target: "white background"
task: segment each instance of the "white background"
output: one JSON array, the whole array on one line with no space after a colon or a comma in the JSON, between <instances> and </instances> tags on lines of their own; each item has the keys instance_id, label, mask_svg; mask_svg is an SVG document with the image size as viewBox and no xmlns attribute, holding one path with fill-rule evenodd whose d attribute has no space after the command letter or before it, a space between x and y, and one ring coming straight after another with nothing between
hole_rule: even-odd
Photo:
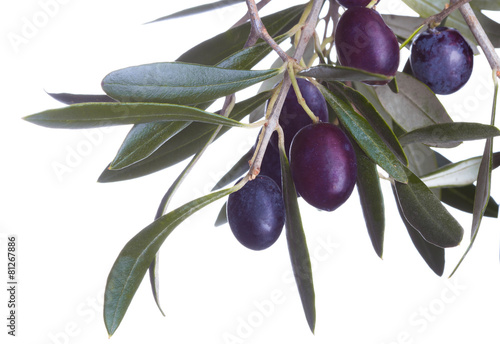
<instances>
[{"instance_id":1,"label":"white background","mask_svg":"<svg viewBox=\"0 0 500 344\"><path fill-rule=\"evenodd\" d=\"M102 319L102 296L108 272L122 247L133 235L151 222L161 198L185 164L132 181L104 184L95 181L114 155L130 127L117 127L86 131L46 129L24 122L21 117L62 105L49 97L46 92L101 93L100 80L112 70L132 65L161 61L173 61L188 48L230 27L246 11L243 4L208 14L149 25L143 23L203 2L199 0L171 1L69 1L29 0L1 3L2 36L1 95L2 103L0 135L1 158L0 181L0 284L0 337L10 343L187 343L268 343L283 342L320 343L464 343L497 341L500 316L499 220L485 218L474 248L452 280L447 278L469 243L471 216L452 209L466 231L462 245L446 251L447 265L443 278L435 275L417 254L397 213L388 183L384 183L387 220L384 260L378 259L367 236L356 190L348 202L334 213L320 213L304 203L300 204L314 270L317 314L316 335L309 331L294 284L284 235L271 249L256 253L239 246L227 226L215 228L213 224L222 201L205 208L176 229L161 249L161 302L167 317L162 317L153 301L148 280L141 285L119 329L109 340ZM208 192L217 180L253 142L257 130L236 129L214 145L176 195L172 208ZM456 120L490 122L492 86L488 63L479 55L471 82L455 95L440 98ZM7 336L6 236L14 234L18 237L18 337ZM444 152L454 161L482 154L483 142L475 142ZM405 14L412 13L399 1L383 0L378 10L387 13ZM273 1L263 14L300 2ZM500 200L498 175L495 171L492 194ZM14 34L23 39L18 45L11 43ZM54 166L67 166L62 175ZM266 69L275 56L259 67Z\"/></svg>"}]
</instances>

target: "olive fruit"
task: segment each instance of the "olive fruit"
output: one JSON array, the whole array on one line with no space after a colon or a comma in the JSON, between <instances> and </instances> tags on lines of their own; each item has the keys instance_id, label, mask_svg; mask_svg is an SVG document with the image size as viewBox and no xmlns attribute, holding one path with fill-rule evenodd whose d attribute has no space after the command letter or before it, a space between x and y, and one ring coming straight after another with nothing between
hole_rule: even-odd
<instances>
[{"instance_id":1,"label":"olive fruit","mask_svg":"<svg viewBox=\"0 0 500 344\"><path fill-rule=\"evenodd\" d=\"M305 126L312 124L312 121L310 117L298 102L296 94L292 86L290 87L280 112L279 123L283 130L285 142L285 151L288 154L291 142L296 133ZM297 81L301 94L310 110L322 121L327 122L328 120L328 109L326 101L319 89L306 79L298 78ZM277 134L275 133L272 138L271 143L277 151L278 149L277 138Z\"/></svg>"},{"instance_id":2,"label":"olive fruit","mask_svg":"<svg viewBox=\"0 0 500 344\"><path fill-rule=\"evenodd\" d=\"M262 250L268 248L277 240L281 233L285 222L285 208L280 188L276 184L270 177L258 175L254 180L249 181L239 190L229 195L227 203L227 217L230 228L237 240L246 247L253 250Z\"/></svg>"},{"instance_id":3,"label":"olive fruit","mask_svg":"<svg viewBox=\"0 0 500 344\"><path fill-rule=\"evenodd\" d=\"M337 0L337 3L346 8L355 7L360 7L358 6L364 7L368 6L372 0ZM378 4L379 1L378 0L376 4Z\"/></svg>"},{"instance_id":4,"label":"olive fruit","mask_svg":"<svg viewBox=\"0 0 500 344\"><path fill-rule=\"evenodd\" d=\"M422 82L426 84L434 93L444 95L453 93L460 89L469 79L471 75L473 67L473 51L467 42L456 29L444 27L437 27L432 29L428 29L416 37L412 45L411 50L410 61L413 75Z\"/></svg>"},{"instance_id":5,"label":"olive fruit","mask_svg":"<svg viewBox=\"0 0 500 344\"><path fill-rule=\"evenodd\" d=\"M328 211L333 211L345 202L351 194L356 183L357 167L354 149L348 137L340 128L330 123L316 123L308 126L299 131L293 140L290 150L290 167L296 188L305 201L317 208Z\"/></svg>"},{"instance_id":6,"label":"olive fruit","mask_svg":"<svg viewBox=\"0 0 500 344\"><path fill-rule=\"evenodd\" d=\"M335 42L337 54L340 64L344 66L360 69L373 73L382 74L388 76L394 76L398 69L400 57L398 41L391 29L386 25L381 15L375 10L364 7L351 7L344 12L339 20L335 35ZM365 83L374 84L384 84L389 81L373 81Z\"/></svg>"}]
</instances>

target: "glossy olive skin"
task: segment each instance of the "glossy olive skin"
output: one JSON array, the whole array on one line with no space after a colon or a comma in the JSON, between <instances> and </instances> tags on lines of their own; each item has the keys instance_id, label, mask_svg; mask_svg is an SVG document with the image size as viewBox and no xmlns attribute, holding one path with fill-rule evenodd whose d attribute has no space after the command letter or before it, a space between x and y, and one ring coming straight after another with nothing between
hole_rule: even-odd
<instances>
[{"instance_id":1,"label":"glossy olive skin","mask_svg":"<svg viewBox=\"0 0 500 344\"><path fill-rule=\"evenodd\" d=\"M337 3L342 6L346 8L355 7L365 7L372 1L370 0L337 0ZM378 4L379 1L378 0L376 4Z\"/></svg>"},{"instance_id":2,"label":"glossy olive skin","mask_svg":"<svg viewBox=\"0 0 500 344\"><path fill-rule=\"evenodd\" d=\"M246 247L253 250L262 250L268 248L277 240L281 233L285 222L285 208L280 188L276 184L270 177L258 175L254 180L249 181L239 190L229 195L227 203L227 217L229 225L234 235L239 242Z\"/></svg>"},{"instance_id":3,"label":"glossy olive skin","mask_svg":"<svg viewBox=\"0 0 500 344\"><path fill-rule=\"evenodd\" d=\"M354 149L349 139L341 129L330 123L318 123L306 127L299 131L293 140L290 150L290 167L296 188L305 201L317 208L328 211L333 211L343 204L350 196L356 183L357 171L357 165Z\"/></svg>"},{"instance_id":4,"label":"glossy olive skin","mask_svg":"<svg viewBox=\"0 0 500 344\"><path fill-rule=\"evenodd\" d=\"M279 123L283 130L285 141L285 150L288 154L291 142L296 133L305 126L312 124L312 120L299 103L293 87L291 86L288 92L281 110L279 119ZM298 78L297 81L301 94L310 110L318 117L320 121L327 122L328 120L328 107L325 99L317 87L307 80L305 79ZM277 134L273 134L273 137L271 143L278 152Z\"/></svg>"},{"instance_id":5,"label":"glossy olive skin","mask_svg":"<svg viewBox=\"0 0 500 344\"><path fill-rule=\"evenodd\" d=\"M398 41L391 29L386 25L381 15L375 10L364 7L353 7L346 10L342 15L339 21L335 34L336 49L338 58L341 65L364 70L369 72L381 74L388 76L394 76L398 69L400 57ZM384 84L388 81L380 82L366 82L370 84Z\"/></svg>"},{"instance_id":6,"label":"glossy olive skin","mask_svg":"<svg viewBox=\"0 0 500 344\"><path fill-rule=\"evenodd\" d=\"M428 86L434 93L444 95L453 93L457 91L466 84L471 75L473 67L473 52L469 45L459 32L455 29L444 27L435 27L437 28L427 30L419 35L412 44L411 50L410 61L413 75Z\"/></svg>"}]
</instances>

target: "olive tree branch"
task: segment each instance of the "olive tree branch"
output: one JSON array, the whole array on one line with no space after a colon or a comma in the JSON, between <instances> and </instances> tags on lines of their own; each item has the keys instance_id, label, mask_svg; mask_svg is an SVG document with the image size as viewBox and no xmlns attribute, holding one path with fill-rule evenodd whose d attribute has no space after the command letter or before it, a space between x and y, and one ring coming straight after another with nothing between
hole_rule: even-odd
<instances>
[{"instance_id":1,"label":"olive tree branch","mask_svg":"<svg viewBox=\"0 0 500 344\"><path fill-rule=\"evenodd\" d=\"M234 28L241 25L249 20L250 17L248 11L247 12L247 13L234 24L231 28ZM260 2L256 4L258 10L260 10L272 0L261 0Z\"/></svg>"},{"instance_id":2,"label":"olive tree branch","mask_svg":"<svg viewBox=\"0 0 500 344\"><path fill-rule=\"evenodd\" d=\"M498 78L500 78L500 58L496 52L494 47L484 30L482 26L479 22L469 3L464 3L459 9L461 13L479 45L483 51L492 69L495 73ZM459 4L456 0L450 0L454 3Z\"/></svg>"},{"instance_id":3,"label":"olive tree branch","mask_svg":"<svg viewBox=\"0 0 500 344\"><path fill-rule=\"evenodd\" d=\"M282 107L291 84L291 79L287 71L285 72L283 80L277 96L264 128L259 149L256 151L249 171L250 179L254 178L259 174L261 163L271 136L278 124L279 117ZM297 45L293 57L293 59L288 57L286 60L286 64L291 63L298 65L297 61L300 61L303 55L309 39L313 36L318 18L323 2L322 0L311 0L312 4L309 15L306 20L302 29L300 40ZM251 0L247 0L247 2L251 2Z\"/></svg>"},{"instance_id":4,"label":"olive tree branch","mask_svg":"<svg viewBox=\"0 0 500 344\"><path fill-rule=\"evenodd\" d=\"M438 13L427 18L422 24L423 25L427 25L431 27L434 27L438 25L448 16L454 11L464 5L471 1L472 0L451 0L450 6L448 6L442 11Z\"/></svg>"},{"instance_id":5,"label":"olive tree branch","mask_svg":"<svg viewBox=\"0 0 500 344\"><path fill-rule=\"evenodd\" d=\"M275 50L283 61L288 61L289 57L274 40L269 34L262 21L258 13L258 8L254 0L246 0L248 11L249 16L251 24L251 31L248 39L245 45L245 47L254 45L259 38L263 39L273 50Z\"/></svg>"}]
</instances>

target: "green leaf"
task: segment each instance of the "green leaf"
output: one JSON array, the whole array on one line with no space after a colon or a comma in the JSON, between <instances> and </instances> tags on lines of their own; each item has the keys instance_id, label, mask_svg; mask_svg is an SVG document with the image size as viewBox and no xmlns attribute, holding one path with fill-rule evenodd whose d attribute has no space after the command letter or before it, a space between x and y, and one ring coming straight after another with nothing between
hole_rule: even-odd
<instances>
[{"instance_id":1,"label":"green leaf","mask_svg":"<svg viewBox=\"0 0 500 344\"><path fill-rule=\"evenodd\" d=\"M405 218L422 236L425 240L437 246L445 248L457 246L462 240L464 230L458 222L446 209L436 197L417 176L408 170L408 183L406 184L395 182L396 195Z\"/></svg>"},{"instance_id":2,"label":"green leaf","mask_svg":"<svg viewBox=\"0 0 500 344\"><path fill-rule=\"evenodd\" d=\"M179 105L167 104L145 103L84 103L80 104L76 104L63 108L48 110L25 117L24 119L35 124L51 128L74 129L90 128L117 125L135 124L160 121L194 121L203 123L236 127L245 127L246 125L237 121L212 113L201 110L197 108Z\"/></svg>"},{"instance_id":3,"label":"green leaf","mask_svg":"<svg viewBox=\"0 0 500 344\"><path fill-rule=\"evenodd\" d=\"M248 172L249 168L249 162L252 157L254 153L254 148L252 147L249 151L242 156L235 164L217 183L212 189L212 191L219 189L225 186L234 181L240 177L246 172Z\"/></svg>"},{"instance_id":4,"label":"green leaf","mask_svg":"<svg viewBox=\"0 0 500 344\"><path fill-rule=\"evenodd\" d=\"M179 57L177 61L207 65L214 65L243 48L250 32L250 22L231 29L199 44L186 52ZM278 35L283 34L296 25L306 5L298 5L270 15L261 18L269 34L274 37Z\"/></svg>"},{"instance_id":5,"label":"green leaf","mask_svg":"<svg viewBox=\"0 0 500 344\"><path fill-rule=\"evenodd\" d=\"M365 118L386 144L404 165L408 165L408 161L404 151L394 133L384 119L364 95L352 88L340 83L330 83L333 91L338 95L342 95L354 106L355 110Z\"/></svg>"},{"instance_id":6,"label":"green leaf","mask_svg":"<svg viewBox=\"0 0 500 344\"><path fill-rule=\"evenodd\" d=\"M419 17L406 16L398 15L392 15L394 14L386 15L382 15L385 22L391 29L398 38L403 41L412 35L423 23L423 19Z\"/></svg>"},{"instance_id":7,"label":"green leaf","mask_svg":"<svg viewBox=\"0 0 500 344\"><path fill-rule=\"evenodd\" d=\"M165 316L165 314L162 309L160 304L159 295L159 252L157 252L155 256L148 269L149 271L150 282L154 299L157 306L163 316Z\"/></svg>"},{"instance_id":8,"label":"green leaf","mask_svg":"<svg viewBox=\"0 0 500 344\"><path fill-rule=\"evenodd\" d=\"M287 241L292 267L302 304L305 316L309 326L310 330L314 333L316 318L314 285L310 258L297 200L297 196L284 146L284 144L280 144L280 149L279 149L282 178L282 186L286 217L285 224Z\"/></svg>"},{"instance_id":9,"label":"green leaf","mask_svg":"<svg viewBox=\"0 0 500 344\"><path fill-rule=\"evenodd\" d=\"M441 189L441 201L459 210L469 213L473 214L473 209L474 199L476 191L476 187L471 184L461 187L445 188ZM499 212L499 207L496 201L490 196L484 215L485 216L494 218L498 218Z\"/></svg>"},{"instance_id":10,"label":"green leaf","mask_svg":"<svg viewBox=\"0 0 500 344\"><path fill-rule=\"evenodd\" d=\"M364 154L364 152L356 145L354 145L356 151L357 165L357 179L356 184L365 221L370 239L373 247L378 256L382 259L383 253L383 247L385 227L385 215L383 195L381 189L379 177L376 164Z\"/></svg>"},{"instance_id":11,"label":"green leaf","mask_svg":"<svg viewBox=\"0 0 500 344\"><path fill-rule=\"evenodd\" d=\"M195 104L210 101L231 94L274 76L281 72L277 69L256 71L229 69L176 62L167 62L165 63L155 63L125 68L110 73L102 80L102 88L110 96L122 102L149 102L183 104Z\"/></svg>"},{"instance_id":12,"label":"green leaf","mask_svg":"<svg viewBox=\"0 0 500 344\"><path fill-rule=\"evenodd\" d=\"M219 212L218 216L214 224L216 227L223 225L228 222L227 217L227 202L225 202L221 208Z\"/></svg>"},{"instance_id":13,"label":"green leaf","mask_svg":"<svg viewBox=\"0 0 500 344\"><path fill-rule=\"evenodd\" d=\"M432 244L425 240L419 232L409 223L404 214L400 204L398 201L398 198L395 187L393 186L393 191L400 216L403 222L406 227L410 237L415 247L421 256L427 264L438 276L442 276L444 271L445 263L445 252L444 248L439 247Z\"/></svg>"},{"instance_id":14,"label":"green leaf","mask_svg":"<svg viewBox=\"0 0 500 344\"><path fill-rule=\"evenodd\" d=\"M416 142L420 142L430 146L444 148L450 148L458 146L463 141L475 140L488 138L500 135L500 130L495 127L495 126L476 123L458 122L454 123L446 123L430 125L422 128L416 129L399 137L399 142L403 145Z\"/></svg>"},{"instance_id":15,"label":"green leaf","mask_svg":"<svg viewBox=\"0 0 500 344\"><path fill-rule=\"evenodd\" d=\"M117 101L107 95L95 94L82 94L60 93L47 93L54 99L67 105L75 104L79 103L98 102L115 102Z\"/></svg>"},{"instance_id":16,"label":"green leaf","mask_svg":"<svg viewBox=\"0 0 500 344\"><path fill-rule=\"evenodd\" d=\"M477 179L481 157L475 157L458 162L449 164L421 177L421 179L429 188L465 186L474 183Z\"/></svg>"},{"instance_id":17,"label":"green leaf","mask_svg":"<svg viewBox=\"0 0 500 344\"><path fill-rule=\"evenodd\" d=\"M202 13L223 8L229 6L246 1L244 0L221 0L209 4L205 4L176 12L172 14L162 17L147 23L147 24L152 23L179 18L183 17Z\"/></svg>"},{"instance_id":18,"label":"green leaf","mask_svg":"<svg viewBox=\"0 0 500 344\"><path fill-rule=\"evenodd\" d=\"M302 76L313 77L325 81L386 81L393 78L381 74L377 74L354 68L342 66L326 65L321 64L316 66L309 68L298 73L298 75Z\"/></svg>"},{"instance_id":19,"label":"green leaf","mask_svg":"<svg viewBox=\"0 0 500 344\"><path fill-rule=\"evenodd\" d=\"M104 318L107 331L110 336L115 332L123 318L144 276L160 247L168 236L180 223L200 209L213 202L228 195L235 190L235 187L223 190L196 199L178 208L159 218L142 230L127 243L118 256L109 274L105 290L104 307Z\"/></svg>"},{"instance_id":20,"label":"green leaf","mask_svg":"<svg viewBox=\"0 0 500 344\"><path fill-rule=\"evenodd\" d=\"M119 169L127 167L148 157L169 139L191 124L193 122L154 122L150 123L138 124L133 127L128 134L114 159L109 166L110 169Z\"/></svg>"},{"instance_id":21,"label":"green leaf","mask_svg":"<svg viewBox=\"0 0 500 344\"><path fill-rule=\"evenodd\" d=\"M474 0L474 2L473 3L476 8L483 10L500 11L500 0Z\"/></svg>"},{"instance_id":22,"label":"green leaf","mask_svg":"<svg viewBox=\"0 0 500 344\"><path fill-rule=\"evenodd\" d=\"M380 102L391 116L405 131L409 131L430 125L442 123L451 123L452 121L447 112L436 96L427 86L411 76L398 72L396 76L400 92L396 94L390 90L388 86L374 88Z\"/></svg>"},{"instance_id":23,"label":"green leaf","mask_svg":"<svg viewBox=\"0 0 500 344\"><path fill-rule=\"evenodd\" d=\"M358 114L349 103L320 84L319 88L326 100L336 113L342 124L350 133L362 149L370 158L387 172L396 180L406 184L407 178L405 171L404 166L387 146L374 130L365 118Z\"/></svg>"},{"instance_id":24,"label":"green leaf","mask_svg":"<svg viewBox=\"0 0 500 344\"><path fill-rule=\"evenodd\" d=\"M125 180L140 177L155 172L173 165L189 157L197 152L204 146L208 139L215 129L214 125L209 125L202 123L193 123L166 142L152 154L146 158L128 167L118 170L110 170L106 168L98 179L99 182L111 182ZM264 92L253 97L235 104L233 110L229 116L232 120L240 121L254 109L267 100L271 94L270 92ZM223 135L229 128L224 126L219 133L217 138Z\"/></svg>"}]
</instances>

